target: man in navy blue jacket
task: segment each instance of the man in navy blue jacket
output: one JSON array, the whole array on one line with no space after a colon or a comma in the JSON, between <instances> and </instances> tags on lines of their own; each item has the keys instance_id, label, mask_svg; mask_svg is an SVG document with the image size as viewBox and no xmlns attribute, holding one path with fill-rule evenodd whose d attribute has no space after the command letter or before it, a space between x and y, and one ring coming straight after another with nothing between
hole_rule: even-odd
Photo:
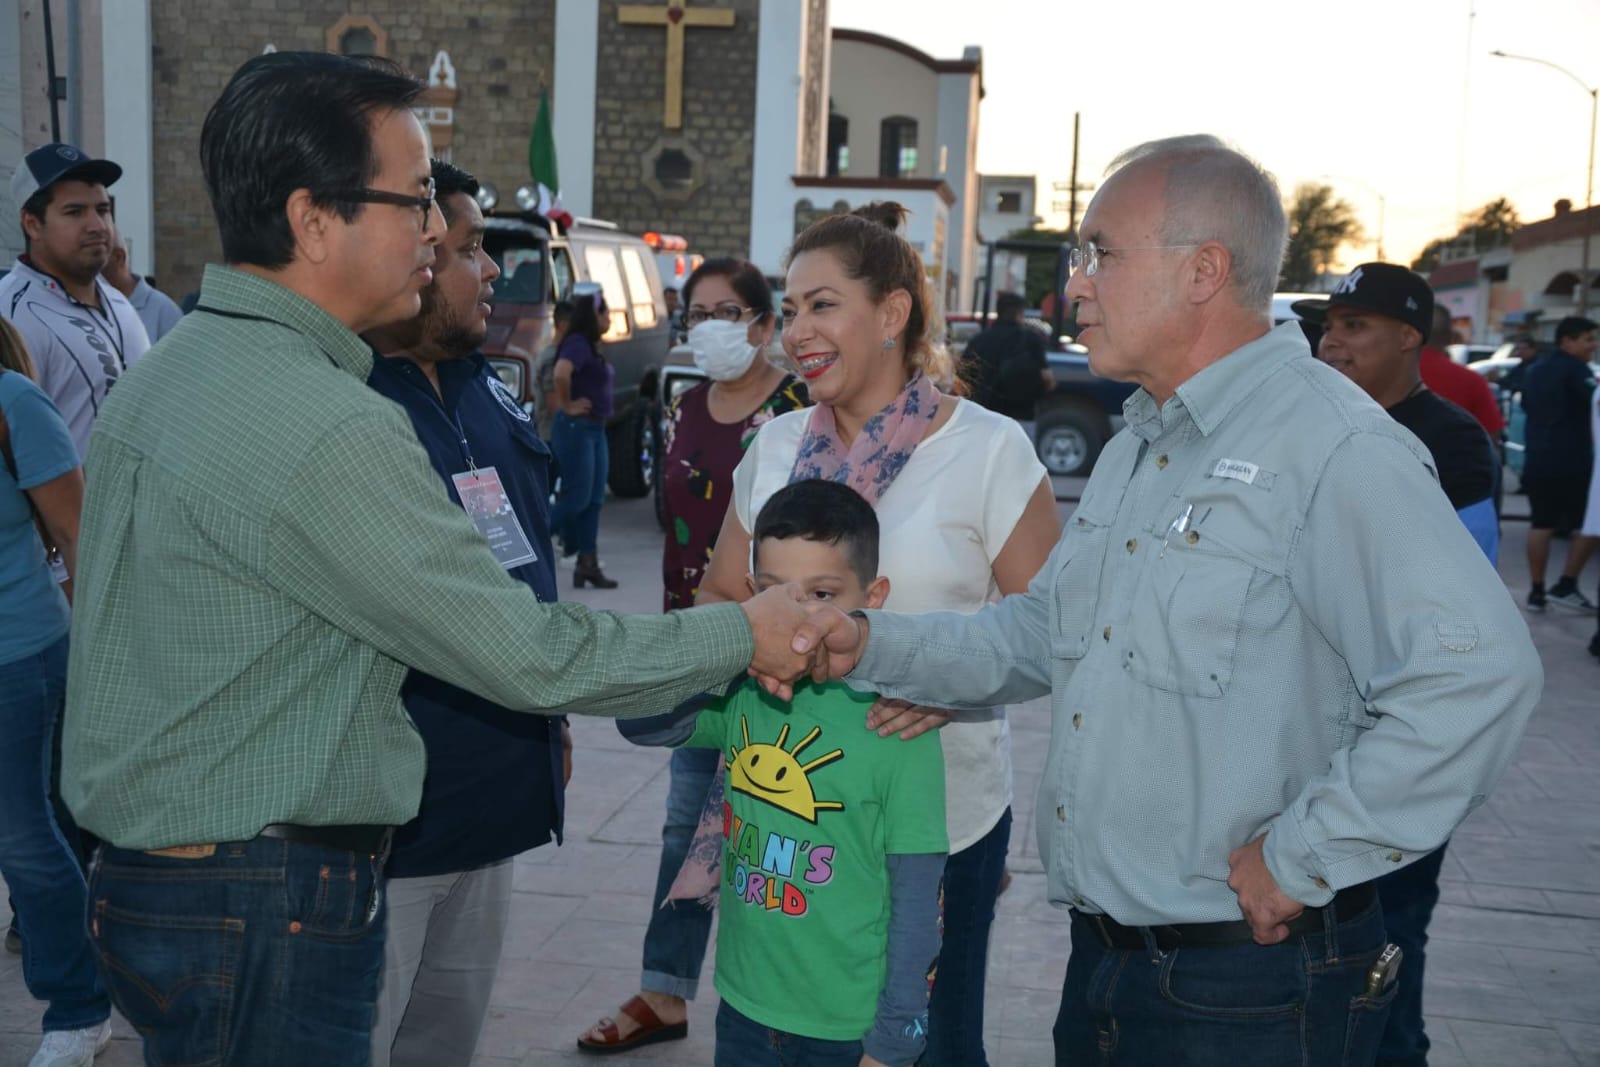
<instances>
[{"instance_id":1,"label":"man in navy blue jacket","mask_svg":"<svg viewBox=\"0 0 1600 1067\"><path fill-rule=\"evenodd\" d=\"M385 968L374 1029L372 1063L377 1066L468 1064L478 1040L499 960L512 889L512 856L561 836L564 786L570 774L570 736L562 719L516 713L415 670L402 687L402 700L427 745L427 774L418 817L396 831L389 867ZM485 339L493 281L501 271L483 249L484 219L475 199L479 182L457 167L434 160L435 197L447 224L418 318L367 334L377 353L369 385L404 408L451 498L471 515L502 564L542 602L557 599L547 511L551 455L530 420L476 349Z\"/></svg>"}]
</instances>

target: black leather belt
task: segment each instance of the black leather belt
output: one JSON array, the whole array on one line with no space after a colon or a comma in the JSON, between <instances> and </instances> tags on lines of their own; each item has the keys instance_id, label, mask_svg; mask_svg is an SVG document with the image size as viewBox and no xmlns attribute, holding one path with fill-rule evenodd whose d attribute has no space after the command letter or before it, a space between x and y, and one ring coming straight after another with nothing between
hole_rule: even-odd
<instances>
[{"instance_id":1,"label":"black leather belt","mask_svg":"<svg viewBox=\"0 0 1600 1067\"><path fill-rule=\"evenodd\" d=\"M394 828L386 825L339 825L309 826L293 824L269 824L260 831L259 836L343 851L374 855L386 853Z\"/></svg>"},{"instance_id":2,"label":"black leather belt","mask_svg":"<svg viewBox=\"0 0 1600 1067\"><path fill-rule=\"evenodd\" d=\"M1214 947L1252 942L1254 938L1251 926L1244 920L1144 927L1123 925L1108 917L1074 910L1098 935L1107 949L1140 950L1147 948L1145 932L1152 934L1158 950L1169 951L1181 948ZM1377 894L1371 882L1339 890L1331 903L1339 922L1345 922L1360 915L1376 902ZM1323 908L1308 908L1286 924L1291 937L1320 933L1324 928Z\"/></svg>"}]
</instances>

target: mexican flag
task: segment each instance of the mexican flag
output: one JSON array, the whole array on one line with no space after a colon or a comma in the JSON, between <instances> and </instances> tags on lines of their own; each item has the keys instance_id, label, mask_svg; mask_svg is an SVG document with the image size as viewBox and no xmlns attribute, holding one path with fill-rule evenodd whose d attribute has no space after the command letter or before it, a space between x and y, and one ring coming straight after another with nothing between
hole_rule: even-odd
<instances>
[{"instance_id":1,"label":"mexican flag","mask_svg":"<svg viewBox=\"0 0 1600 1067\"><path fill-rule=\"evenodd\" d=\"M530 137L529 160L531 178L537 186L539 195L538 210L540 214L557 222L564 227L572 225L572 216L561 204L559 179L548 90L541 89L539 107Z\"/></svg>"}]
</instances>

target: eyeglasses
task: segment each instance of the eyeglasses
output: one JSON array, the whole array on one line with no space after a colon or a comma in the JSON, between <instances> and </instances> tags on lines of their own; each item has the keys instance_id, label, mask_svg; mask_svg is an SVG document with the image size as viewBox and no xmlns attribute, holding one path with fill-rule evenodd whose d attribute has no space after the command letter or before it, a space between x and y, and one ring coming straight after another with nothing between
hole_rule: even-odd
<instances>
[{"instance_id":1,"label":"eyeglasses","mask_svg":"<svg viewBox=\"0 0 1600 1067\"><path fill-rule=\"evenodd\" d=\"M435 182L431 178L426 182L427 193L423 196L414 196L363 187L336 191L331 195L331 199L347 203L372 203L417 208L421 213L421 231L426 234L432 216L436 198Z\"/></svg>"},{"instance_id":2,"label":"eyeglasses","mask_svg":"<svg viewBox=\"0 0 1600 1067\"><path fill-rule=\"evenodd\" d=\"M1200 244L1183 244L1163 246L1130 246L1119 248L1102 247L1091 241L1082 246L1072 248L1069 254L1069 273L1076 274L1081 268L1085 275L1092 277L1099 271L1101 253L1116 253L1149 250L1174 250L1198 248Z\"/></svg>"},{"instance_id":3,"label":"eyeglasses","mask_svg":"<svg viewBox=\"0 0 1600 1067\"><path fill-rule=\"evenodd\" d=\"M749 314L753 309L731 302L726 302L709 309L699 306L692 306L685 314L685 322L688 327L692 328L713 318L723 322L736 323L743 321L745 315Z\"/></svg>"}]
</instances>

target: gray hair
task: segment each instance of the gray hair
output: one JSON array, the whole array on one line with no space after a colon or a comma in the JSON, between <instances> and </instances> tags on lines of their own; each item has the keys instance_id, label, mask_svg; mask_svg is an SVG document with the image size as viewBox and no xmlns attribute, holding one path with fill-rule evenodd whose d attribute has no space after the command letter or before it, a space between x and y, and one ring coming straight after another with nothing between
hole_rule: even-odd
<instances>
[{"instance_id":1,"label":"gray hair","mask_svg":"<svg viewBox=\"0 0 1600 1067\"><path fill-rule=\"evenodd\" d=\"M1287 220L1277 180L1257 162L1210 134L1195 134L1145 142L1121 152L1107 169L1107 175L1134 165L1155 164L1165 169L1165 208L1160 237L1163 244L1178 245L1217 241L1227 249L1232 259L1232 279L1241 307L1269 312L1287 245Z\"/></svg>"}]
</instances>

